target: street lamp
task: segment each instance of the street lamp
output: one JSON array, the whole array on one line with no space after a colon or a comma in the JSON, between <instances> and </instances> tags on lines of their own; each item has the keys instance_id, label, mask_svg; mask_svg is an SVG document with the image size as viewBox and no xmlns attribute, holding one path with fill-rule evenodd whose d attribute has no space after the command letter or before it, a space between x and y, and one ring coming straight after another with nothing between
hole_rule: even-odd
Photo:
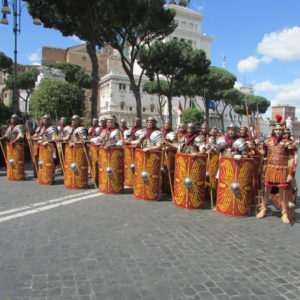
<instances>
[{"instance_id":1,"label":"street lamp","mask_svg":"<svg viewBox=\"0 0 300 300\"><path fill-rule=\"evenodd\" d=\"M16 113L18 109L18 103L17 78L17 37L18 35L21 31L20 23L21 19L21 12L24 7L27 4L21 5L21 0L12 0L10 1L6 0L2 0L2 7L1 12L3 15L2 19L0 21L1 24L8 25L8 21L6 17L6 15L10 14L12 10L8 7L10 3L12 9L13 15L13 22L14 44L14 67L13 71L14 79L13 83L13 88L12 109L14 113ZM34 24L37 25L41 25L41 21L38 19L34 19Z\"/></svg>"}]
</instances>

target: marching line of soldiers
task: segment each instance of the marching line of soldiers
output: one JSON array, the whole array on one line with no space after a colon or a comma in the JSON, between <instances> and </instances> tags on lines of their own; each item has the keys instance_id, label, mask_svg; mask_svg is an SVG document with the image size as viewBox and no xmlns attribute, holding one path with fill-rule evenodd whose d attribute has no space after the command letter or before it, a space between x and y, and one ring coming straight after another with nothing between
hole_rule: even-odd
<instances>
[{"instance_id":1,"label":"marching line of soldiers","mask_svg":"<svg viewBox=\"0 0 300 300\"><path fill-rule=\"evenodd\" d=\"M242 127L238 135L236 126L232 124L228 127L226 135L221 135L218 129L214 127L209 131L204 123L199 132L192 121L186 126L181 123L177 132L172 129L168 120L163 123L163 128L159 130L153 117L148 117L145 130L139 117L134 119L132 128L128 128L126 120L121 119L119 125L114 117L92 120L90 128L83 127L79 116L73 115L69 126L65 117L60 118L58 127L52 125L49 114L42 116L39 125L33 134L23 126L15 113L10 120L10 125L0 140L1 149L6 163L8 180L15 181L25 180L24 161L25 151L29 151L34 165L34 172L39 184L49 185L55 183L55 173L60 170L64 176L64 187L70 189L87 189L89 172L96 187L101 193L118 194L123 192L124 186L133 187L134 196L138 199L156 201L160 199L162 193L171 193L174 205L182 208L193 209L203 209L205 199L210 199L212 208L224 215L244 217L251 215L253 205L257 218L265 217L270 194L275 206L282 210L282 221L286 224L293 224L295 220L295 205L297 193L295 174L298 161L298 144L291 139L291 133L282 122L281 116L277 116L277 122L273 128L271 137L266 139L261 146L258 138L253 138L247 127ZM257 201L261 210L257 213ZM23 145L26 141L28 149ZM260 195L263 190L262 202Z\"/></svg>"}]
</instances>

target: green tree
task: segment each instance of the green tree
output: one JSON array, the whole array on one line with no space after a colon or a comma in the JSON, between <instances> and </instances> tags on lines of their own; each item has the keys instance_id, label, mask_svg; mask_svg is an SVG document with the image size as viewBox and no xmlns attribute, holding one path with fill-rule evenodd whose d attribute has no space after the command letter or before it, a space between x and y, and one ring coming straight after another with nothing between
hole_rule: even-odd
<instances>
[{"instance_id":1,"label":"green tree","mask_svg":"<svg viewBox=\"0 0 300 300\"><path fill-rule=\"evenodd\" d=\"M45 1L35 0L24 0L29 4L28 9L29 12L33 18L40 18L45 28L54 28L60 31L65 36L71 36L75 35L86 42L86 48L92 64L92 94L91 99L92 113L92 117L97 117L97 105L98 93L99 75L98 71L99 67L96 51L96 46L102 46L103 42L102 35L103 27L106 23L103 22L103 16L109 0L88 0L90 1L82 0L63 0L49 0Z\"/></svg>"},{"instance_id":2,"label":"green tree","mask_svg":"<svg viewBox=\"0 0 300 300\"><path fill-rule=\"evenodd\" d=\"M2 69L6 69L10 72L11 72L11 68L13 64L13 60L9 57L7 56L2 52L0 52L0 68Z\"/></svg>"},{"instance_id":3,"label":"green tree","mask_svg":"<svg viewBox=\"0 0 300 300\"><path fill-rule=\"evenodd\" d=\"M209 73L202 76L193 76L189 78L187 82L191 85L191 92L195 93L197 96L201 96L204 105L205 115L205 119L208 126L209 126L209 100L220 101L222 100L224 92L225 91L233 88L236 80L236 76L229 72L223 69L213 66L209 66ZM186 84L184 81L182 84Z\"/></svg>"},{"instance_id":4,"label":"green tree","mask_svg":"<svg viewBox=\"0 0 300 300\"><path fill-rule=\"evenodd\" d=\"M180 89L178 89L179 83L183 80L185 75L190 74L194 74L198 76L201 76L208 73L208 69L210 64L210 61L206 59L206 53L202 50L194 50L190 44L174 39L168 42L156 41L149 47L144 47L140 52L139 58L138 62L146 72L146 74L150 80L156 79L158 88L160 89L160 94L167 96L169 119L172 124L172 98L175 96L180 96ZM164 80L164 86L160 84L161 80Z\"/></svg>"},{"instance_id":5,"label":"green tree","mask_svg":"<svg viewBox=\"0 0 300 300\"><path fill-rule=\"evenodd\" d=\"M200 128L204 121L204 113L199 110L195 108L184 109L182 116L182 121L184 124L188 124L189 122L193 122L195 123L197 128Z\"/></svg>"},{"instance_id":6,"label":"green tree","mask_svg":"<svg viewBox=\"0 0 300 300\"><path fill-rule=\"evenodd\" d=\"M28 101L35 87L35 83L38 75L40 73L40 69L35 68L22 73L17 73L16 81L18 93L19 93L19 98L25 102L25 111L28 112ZM8 89L13 89L14 85L14 80L13 76L9 76L5 82L7 90ZM24 97L22 91L26 91L26 95Z\"/></svg>"},{"instance_id":7,"label":"green tree","mask_svg":"<svg viewBox=\"0 0 300 300\"><path fill-rule=\"evenodd\" d=\"M81 115L85 109L84 98L85 98L83 89L74 84L69 83L65 81L54 80L50 79L43 80L34 94L31 103L31 111L35 119L39 119L43 114L49 114L52 119L57 119L62 116L71 116L75 114Z\"/></svg>"},{"instance_id":8,"label":"green tree","mask_svg":"<svg viewBox=\"0 0 300 300\"><path fill-rule=\"evenodd\" d=\"M104 39L114 48L118 51L121 59L122 66L130 81L131 87L135 97L136 103L136 111L138 117L142 118L141 99L141 83L144 72L143 67L139 74L134 71L140 51L144 46L148 46L155 40L161 40L174 31L177 25L174 20L175 12L176 11L164 8L165 0L117 0L113 1L109 1L106 12L101 21L108 25L105 31Z\"/></svg>"},{"instance_id":9,"label":"green tree","mask_svg":"<svg viewBox=\"0 0 300 300\"><path fill-rule=\"evenodd\" d=\"M6 121L10 116L12 112L12 110L6 106L3 102L0 101L0 123L2 123Z\"/></svg>"},{"instance_id":10,"label":"green tree","mask_svg":"<svg viewBox=\"0 0 300 300\"><path fill-rule=\"evenodd\" d=\"M58 62L56 63L52 63L46 64L47 67L64 70L65 76L65 80L70 83L73 83L82 88L91 89L92 85L92 80L91 76L87 75L85 72L84 68L78 65L66 62Z\"/></svg>"}]
</instances>

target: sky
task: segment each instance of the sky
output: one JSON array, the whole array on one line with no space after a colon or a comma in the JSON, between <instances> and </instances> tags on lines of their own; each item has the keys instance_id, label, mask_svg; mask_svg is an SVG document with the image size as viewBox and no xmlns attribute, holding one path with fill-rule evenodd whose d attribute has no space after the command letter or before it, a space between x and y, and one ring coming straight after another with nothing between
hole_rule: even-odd
<instances>
[{"instance_id":1,"label":"sky","mask_svg":"<svg viewBox=\"0 0 300 300\"><path fill-rule=\"evenodd\" d=\"M226 69L237 77L236 87L243 85L254 87L255 95L264 97L271 101L271 105L288 104L296 107L296 116L300 121L300 0L277 1L271 0L190 0L190 9L201 12L205 17L202 23L202 32L209 36L214 36L211 49L211 65L223 68L223 59L226 55ZM26 5L24 4L21 15L21 31L18 37L18 63L27 64L41 64L41 47L46 46L65 48L77 45L82 42L76 37L63 37L59 31L52 29L47 29L42 26L33 25L31 16L27 13ZM0 24L0 34L1 40L0 51L13 58L14 45L13 24L12 15L8 15L9 26ZM270 117L270 108L264 117Z\"/></svg>"}]
</instances>

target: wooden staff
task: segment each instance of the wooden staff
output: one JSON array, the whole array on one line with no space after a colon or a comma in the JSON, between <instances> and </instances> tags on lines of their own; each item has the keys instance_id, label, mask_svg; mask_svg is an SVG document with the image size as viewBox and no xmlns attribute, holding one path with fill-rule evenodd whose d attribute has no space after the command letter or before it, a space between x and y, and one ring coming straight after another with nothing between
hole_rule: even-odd
<instances>
[{"instance_id":1,"label":"wooden staff","mask_svg":"<svg viewBox=\"0 0 300 300\"><path fill-rule=\"evenodd\" d=\"M59 159L61 166L61 168L64 176L64 161L62 157L63 157L62 148L62 147L61 143L57 143L57 136L55 132L54 134L54 138L58 154Z\"/></svg>"},{"instance_id":2,"label":"wooden staff","mask_svg":"<svg viewBox=\"0 0 300 300\"><path fill-rule=\"evenodd\" d=\"M31 157L33 162L34 168L36 172L36 173L38 177L38 168L36 164L35 157L34 159L33 147L31 139L31 136L29 131L26 131L26 137L28 144L30 152Z\"/></svg>"},{"instance_id":3,"label":"wooden staff","mask_svg":"<svg viewBox=\"0 0 300 300\"><path fill-rule=\"evenodd\" d=\"M0 145L3 155L6 165L8 165L6 155L2 144L2 140L0 140Z\"/></svg>"},{"instance_id":4,"label":"wooden staff","mask_svg":"<svg viewBox=\"0 0 300 300\"><path fill-rule=\"evenodd\" d=\"M250 128L250 123L249 116L248 105L246 101L246 108L247 120L248 130L249 140L250 144L252 142L252 138ZM257 205L256 196L254 200L255 211L256 217L257 215ZM252 151L250 151L251 159L253 159L253 156ZM255 178L253 175L253 183L255 187Z\"/></svg>"},{"instance_id":5,"label":"wooden staff","mask_svg":"<svg viewBox=\"0 0 300 300\"><path fill-rule=\"evenodd\" d=\"M163 143L163 150L165 157L166 162L168 171L168 175L170 186L171 193L172 197L173 202L174 201L174 197L173 188L171 177L170 171L170 167L168 162L167 151L166 153L165 139L164 135L162 135Z\"/></svg>"},{"instance_id":6,"label":"wooden staff","mask_svg":"<svg viewBox=\"0 0 300 300\"><path fill-rule=\"evenodd\" d=\"M258 104L257 106L257 120L256 124L257 122L256 131L256 138L258 142L258 147L260 143L259 123L259 117ZM260 196L261 198L261 192L259 188L259 182L257 182L258 190L258 205L261 205ZM259 181L259 176L258 179Z\"/></svg>"},{"instance_id":7,"label":"wooden staff","mask_svg":"<svg viewBox=\"0 0 300 300\"><path fill-rule=\"evenodd\" d=\"M92 178L92 180L94 184L96 190L98 190L98 187L94 177L94 175L92 171L92 168L91 163L89 159L89 157L87 151L85 147L85 144L83 144L83 147L86 158L90 169L90 174Z\"/></svg>"}]
</instances>

